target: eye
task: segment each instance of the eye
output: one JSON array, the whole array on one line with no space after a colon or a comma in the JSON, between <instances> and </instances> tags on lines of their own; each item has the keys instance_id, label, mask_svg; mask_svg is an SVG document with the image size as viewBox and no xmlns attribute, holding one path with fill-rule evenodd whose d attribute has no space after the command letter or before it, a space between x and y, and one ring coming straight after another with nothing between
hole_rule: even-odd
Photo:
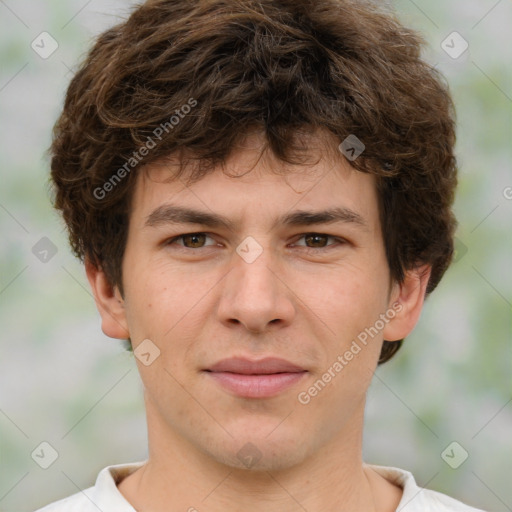
<instances>
[{"instance_id":1,"label":"eye","mask_svg":"<svg viewBox=\"0 0 512 512\"><path fill-rule=\"evenodd\" d=\"M177 245L184 248L189 249L197 249L210 246L216 244L204 245L207 238L214 240L205 233L189 233L177 236L167 241L165 245ZM183 244L177 244L175 243L182 240Z\"/></svg>"},{"instance_id":2,"label":"eye","mask_svg":"<svg viewBox=\"0 0 512 512\"><path fill-rule=\"evenodd\" d=\"M328 240L331 239L336 241L341 244L346 243L343 239L329 235L320 233L308 233L301 236L298 240L304 239L305 244L300 244L294 243L297 245L312 249L320 249L324 248L329 247L337 244L328 244Z\"/></svg>"},{"instance_id":3,"label":"eye","mask_svg":"<svg viewBox=\"0 0 512 512\"><path fill-rule=\"evenodd\" d=\"M182 234L172 238L165 242L165 245L172 245L187 249L199 249L209 247L216 245L215 241L207 233L198 232L192 233ZM344 239L330 235L319 233L307 233L302 235L301 235L293 245L296 246L303 247L306 249L326 249L332 246L340 245L346 243ZM210 239L213 243L209 244L205 244L207 239ZM306 243L296 243L302 239ZM334 243L329 243L329 240L334 241Z\"/></svg>"}]
</instances>

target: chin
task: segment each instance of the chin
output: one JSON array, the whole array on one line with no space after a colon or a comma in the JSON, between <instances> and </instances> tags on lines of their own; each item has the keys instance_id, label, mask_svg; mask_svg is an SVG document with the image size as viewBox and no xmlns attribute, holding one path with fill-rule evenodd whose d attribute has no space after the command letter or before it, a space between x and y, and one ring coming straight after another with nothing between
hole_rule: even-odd
<instances>
[{"instance_id":1,"label":"chin","mask_svg":"<svg viewBox=\"0 0 512 512\"><path fill-rule=\"evenodd\" d=\"M238 436L219 449L206 449L210 456L222 464L234 469L240 469L253 473L267 471L281 471L289 469L302 463L308 457L308 452L314 449L308 450L306 441L287 434L283 431L283 435L274 437L250 435L246 434Z\"/></svg>"}]
</instances>

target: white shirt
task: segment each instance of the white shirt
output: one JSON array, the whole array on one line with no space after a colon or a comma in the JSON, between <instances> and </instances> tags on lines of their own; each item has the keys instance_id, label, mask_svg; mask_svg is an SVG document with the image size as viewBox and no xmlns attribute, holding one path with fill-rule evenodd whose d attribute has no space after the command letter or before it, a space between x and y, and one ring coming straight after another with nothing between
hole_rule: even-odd
<instances>
[{"instance_id":1,"label":"white shirt","mask_svg":"<svg viewBox=\"0 0 512 512\"><path fill-rule=\"evenodd\" d=\"M118 490L117 485L126 477L144 464L144 462L129 464L115 465L104 468L99 474L94 486L44 507L35 512L99 512L137 512ZM403 489L403 495L396 512L485 512L482 510L471 507L440 493L422 488L417 485L413 476L410 472L396 468L372 465L367 465L388 480Z\"/></svg>"}]
</instances>

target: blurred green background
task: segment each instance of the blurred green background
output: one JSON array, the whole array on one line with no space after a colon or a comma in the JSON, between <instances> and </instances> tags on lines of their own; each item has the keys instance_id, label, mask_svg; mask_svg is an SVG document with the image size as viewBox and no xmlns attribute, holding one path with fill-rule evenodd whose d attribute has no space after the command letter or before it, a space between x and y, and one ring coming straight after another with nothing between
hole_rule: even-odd
<instances>
[{"instance_id":1,"label":"blurred green background","mask_svg":"<svg viewBox=\"0 0 512 512\"><path fill-rule=\"evenodd\" d=\"M0 245L0 511L26 512L92 485L100 469L111 464L142 460L146 457L146 431L140 382L132 355L125 351L121 343L104 337L82 266L70 255L63 224L51 208L47 182L49 165L45 152L73 69L96 35L127 14L133 2L88 0L30 2L26 0L0 0L0 231L3 239ZM460 166L460 184L455 208L459 221L456 260L426 305L419 324L395 359L378 369L369 393L364 444L365 461L411 470L419 483L488 510L512 510L512 348L511 320L512 284L512 136L512 4L507 0L413 2L409 0L393 1L401 21L423 33L429 44L424 56L447 76L458 111L458 155ZM36 465L30 454L45 440L60 454L55 463L45 470ZM31 42L45 30L59 43L56 51L44 60L31 47ZM466 52L454 59L440 45L455 30L470 44ZM456 470L449 466L440 455L455 440L469 455ZM58 252L45 262L39 260L32 248L46 236Z\"/></svg>"}]
</instances>

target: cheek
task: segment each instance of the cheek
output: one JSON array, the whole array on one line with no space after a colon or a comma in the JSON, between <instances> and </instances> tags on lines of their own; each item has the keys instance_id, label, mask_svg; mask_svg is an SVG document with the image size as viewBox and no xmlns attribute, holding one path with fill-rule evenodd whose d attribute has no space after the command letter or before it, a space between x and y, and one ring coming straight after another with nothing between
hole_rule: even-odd
<instances>
[{"instance_id":1,"label":"cheek","mask_svg":"<svg viewBox=\"0 0 512 512\"><path fill-rule=\"evenodd\" d=\"M179 397L180 388L168 373L175 377L178 382L184 382L191 376L186 373L198 363L194 358L199 340L209 313L207 293L218 280L217 276L203 276L169 268L152 266L151 272L142 268L138 274L134 267L132 275L138 276L130 282L130 301L127 313L128 322L134 348L144 339L149 339L158 347L159 355L154 364L148 367L143 365L138 361L139 371L146 388L157 394L164 391L160 386L165 386L165 392Z\"/></svg>"},{"instance_id":2,"label":"cheek","mask_svg":"<svg viewBox=\"0 0 512 512\"><path fill-rule=\"evenodd\" d=\"M301 291L300 296L308 306L324 324L327 330L332 334L346 341L357 335L361 331L373 325L386 308L387 303L388 285L385 279L385 273L369 266L362 264L358 266L344 266L323 275L316 275L300 281Z\"/></svg>"},{"instance_id":3,"label":"cheek","mask_svg":"<svg viewBox=\"0 0 512 512\"><path fill-rule=\"evenodd\" d=\"M146 337L152 336L156 339L169 336L177 324L186 324L187 317L200 302L209 288L207 280L199 275L187 274L181 269L174 269L164 265L151 265L151 268L138 268L134 266L131 270L131 279L127 279L126 287L126 296L130 298L127 311L130 330Z\"/></svg>"},{"instance_id":4,"label":"cheek","mask_svg":"<svg viewBox=\"0 0 512 512\"><path fill-rule=\"evenodd\" d=\"M324 411L327 417L326 422L339 427L363 401L373 376L381 350L382 340L382 329L375 329L375 325L386 308L387 289L386 282L376 274L357 271L353 267L352 272L335 274L340 277L333 280L333 274L311 297L309 303L321 322L313 320L321 331L316 331L315 335L322 347L321 363L309 384L313 388L309 388L315 395L314 402L319 409Z\"/></svg>"}]
</instances>

